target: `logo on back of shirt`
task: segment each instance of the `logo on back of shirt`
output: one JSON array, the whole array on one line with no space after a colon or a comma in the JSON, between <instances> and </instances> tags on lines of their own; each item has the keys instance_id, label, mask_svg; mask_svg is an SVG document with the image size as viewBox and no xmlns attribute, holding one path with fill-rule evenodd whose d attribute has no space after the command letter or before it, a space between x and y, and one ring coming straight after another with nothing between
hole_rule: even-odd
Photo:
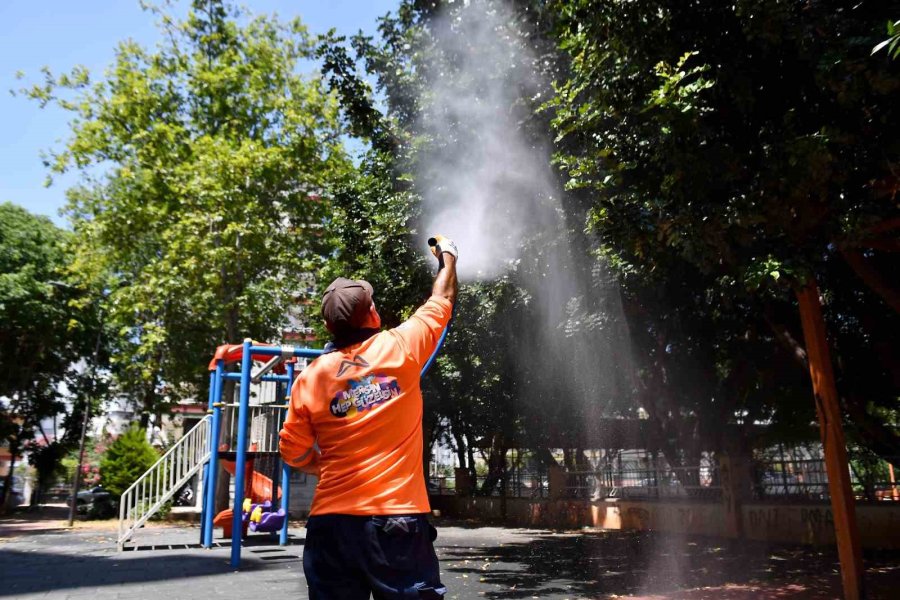
<instances>
[{"instance_id":1,"label":"logo on back of shirt","mask_svg":"<svg viewBox=\"0 0 900 600\"><path fill-rule=\"evenodd\" d=\"M357 354L352 360L343 360L340 365L339 369L337 373L337 377L341 377L349 368L354 367L360 367L364 368L370 366L368 362L361 356Z\"/></svg>"},{"instance_id":2,"label":"logo on back of shirt","mask_svg":"<svg viewBox=\"0 0 900 600\"><path fill-rule=\"evenodd\" d=\"M347 389L336 394L330 404L331 413L336 417L343 418L352 418L361 413L400 395L401 391L398 383L395 378L377 375L372 375L356 380L351 380Z\"/></svg>"}]
</instances>

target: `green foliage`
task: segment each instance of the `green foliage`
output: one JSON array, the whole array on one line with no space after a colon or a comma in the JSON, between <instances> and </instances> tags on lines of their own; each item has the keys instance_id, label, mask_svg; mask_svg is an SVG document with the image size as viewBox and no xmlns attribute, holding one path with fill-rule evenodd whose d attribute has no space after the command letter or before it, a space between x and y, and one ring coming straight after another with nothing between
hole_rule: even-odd
<instances>
[{"instance_id":1,"label":"green foliage","mask_svg":"<svg viewBox=\"0 0 900 600\"><path fill-rule=\"evenodd\" d=\"M875 46L872 51L872 55L886 48L886 53L894 59L900 58L900 21L888 21L887 26L887 34L889 37Z\"/></svg>"},{"instance_id":2,"label":"green foliage","mask_svg":"<svg viewBox=\"0 0 900 600\"><path fill-rule=\"evenodd\" d=\"M326 286L337 276L364 278L370 282L376 291L376 302L384 324L389 327L398 325L430 293L430 279L426 265L421 236L415 234L414 224L417 213L417 199L410 191L396 190L392 181L390 163L387 156L373 150L365 159L354 176L334 189L332 201L333 215L326 223L326 230L336 250L319 281L320 286Z\"/></svg>"},{"instance_id":3,"label":"green foliage","mask_svg":"<svg viewBox=\"0 0 900 600\"><path fill-rule=\"evenodd\" d=\"M82 472L79 487L84 490L100 484L100 462L108 446L112 441L108 435L104 435L100 438L86 437L82 465ZM64 475L65 482L72 483L79 458L79 448L75 447L62 459L61 464L65 470Z\"/></svg>"},{"instance_id":4,"label":"green foliage","mask_svg":"<svg viewBox=\"0 0 900 600\"><path fill-rule=\"evenodd\" d=\"M868 58L882 15L875 11L750 0L730 4L615 3L581 0L575 2L515 3L514 10L537 57L534 68L555 78L554 95L541 112L523 125L538 145L552 118L557 164L566 180L564 229L540 235L509 279L465 287L448 344L426 385L432 430L449 437L465 465L467 444L493 445L497 436L514 435L539 447L548 439L573 439L599 413L632 417L637 405L649 412L651 431L673 465L697 455L700 447L743 446L760 421L783 437L804 441L815 437L808 382L791 286L815 272L829 295L829 320L838 337L840 376L848 412L864 397L874 398L856 418L851 436L882 440L881 452L893 447L884 410L897 396L891 381L897 363L884 352L898 324L870 290L861 289L836 255L839 244L864 237L870 225L896 214L897 115L895 67ZM356 180L336 195L339 209L328 227L341 247L329 269L404 285L416 270L414 225L419 212L417 159L436 145L454 142L424 136L420 119L429 107L428 64L438 59L442 78L462 77L451 54L438 56L436 15L455 15L463 3L405 3L379 23L380 40L359 35L351 40L353 59L344 39L329 38L319 49L329 83L339 96L349 130L377 149L366 157ZM576 406L568 399L594 388L589 377L565 378L523 350L535 345L551 352L571 352L585 336L620 335L628 330L631 346L606 360L635 361L631 385L611 386L615 400L592 406ZM552 316L569 345L536 337L532 324L549 320L536 309L524 276L557 267L550 257L566 235L575 242L571 257L561 263L577 271L582 251L595 250L597 265L578 274L588 293L567 299L565 309ZM602 300L612 289L598 274L609 270L619 284L626 322L617 324ZM392 320L415 305L415 284L386 300ZM880 339L879 353L865 348L865 339ZM372 77L383 104L373 101ZM580 233L585 208L588 237ZM739 440L723 424L744 432Z\"/></svg>"},{"instance_id":5,"label":"green foliage","mask_svg":"<svg viewBox=\"0 0 900 600\"><path fill-rule=\"evenodd\" d=\"M806 370L796 358L799 332L791 287L814 275L827 295L829 324L834 334L839 383L854 436L884 454L897 454L900 439L873 405L890 406L897 398L895 359L871 351L861 339L878 340L881 348L897 335L898 318L843 265L841 248L862 244L874 225L898 216L896 173L900 151L900 105L895 101L900 85L896 64L869 58L887 6L832 6L745 0L734 3L613 3L583 0L554 3L560 15L559 44L571 59L571 70L556 82L557 93L547 106L553 113L559 151L555 160L568 178L568 188L593 194L588 226L601 242L598 252L621 278L634 334L645 361L640 375L643 382L669 382L651 392L649 402L691 387L689 381L677 382L672 373L693 373L707 391L656 406L656 412L672 414L675 407L700 419L713 414L718 421L747 412L754 421L792 421L799 431L812 415L793 400L809 384L774 366L777 355ZM889 264L890 259L868 249L867 260L874 268Z\"/></svg>"},{"instance_id":6,"label":"green foliage","mask_svg":"<svg viewBox=\"0 0 900 600\"><path fill-rule=\"evenodd\" d=\"M56 227L45 217L40 217L10 203L0 204L0 399L0 436L15 454L28 447L39 433L42 443L33 445L31 454L41 485L50 482L57 472L60 460L77 438L79 428L72 425L80 422L87 398L96 399L100 384L75 364L82 360L90 372L106 359L97 342L100 328L97 306L91 302L95 292L67 284L67 269L71 261L71 234ZM56 440L42 429L42 420L57 416L67 433ZM57 387L63 382L69 387L74 403L63 403Z\"/></svg>"},{"instance_id":7,"label":"green foliage","mask_svg":"<svg viewBox=\"0 0 900 600\"><path fill-rule=\"evenodd\" d=\"M37 474L37 487L42 491L48 488L60 477L66 473L66 469L63 463L67 450L66 446L58 441L54 441L49 444L32 448L29 454L29 463L34 467Z\"/></svg>"},{"instance_id":8,"label":"green foliage","mask_svg":"<svg viewBox=\"0 0 900 600\"><path fill-rule=\"evenodd\" d=\"M65 264L65 251L66 233L54 226L49 219L32 215L24 209L7 202L0 206L0 329L0 395L14 398L32 388L35 395L43 396L41 401L53 403L52 384L65 369L73 355L68 342L68 308L54 281L61 276L60 270ZM42 387L33 390L37 377Z\"/></svg>"},{"instance_id":9,"label":"green foliage","mask_svg":"<svg viewBox=\"0 0 900 600\"><path fill-rule=\"evenodd\" d=\"M118 498L125 491L159 459L159 455L146 439L146 430L138 427L131 427L121 435L108 447L101 460L100 468L102 485L107 489L114 498Z\"/></svg>"},{"instance_id":10,"label":"green foliage","mask_svg":"<svg viewBox=\"0 0 900 600\"><path fill-rule=\"evenodd\" d=\"M898 62L871 57L873 47L897 57L896 22L881 41L888 8L756 1L682 3L525 0L512 3L515 25L494 33L517 36L534 51L507 57L525 72L549 74L554 88L523 86L505 110L525 116L517 126L535 147L555 135L555 161L564 180L562 225L527 239L520 263L506 277L464 286L447 347L426 382L427 430L448 440L471 469L475 449L502 454L510 443L532 444L538 457L551 441L576 440L596 416L631 417L639 406L649 413L651 432L672 464L729 443L726 426L742 427L745 437L761 421L780 435L806 440L814 417L791 286L814 274L822 285L845 409L853 418L852 435L884 454L898 454L896 400L898 320L879 295L859 282L842 253L862 247L866 263L887 271L891 258L866 244L875 225L896 216L900 118ZM442 140L422 125L432 102L428 77L452 78L456 89L468 83L455 55L437 43L438 15L453 16L472 3L404 1L379 23L379 37L311 37L300 22L248 17L225 1L195 1L184 22L154 8L166 40L154 50L126 41L117 46L115 63L100 81L79 67L24 90L41 105L56 104L73 115L70 139L45 159L53 175L73 168L85 174L81 185L68 192L72 236L7 209L0 283L2 370L4 394L44 415L60 409L53 379L78 357L90 356L99 332L113 341L115 383L148 414L181 397L201 396L206 379L198 366L218 342L274 338L304 273L314 273L321 287L338 275L369 279L386 326L397 325L428 295L430 271L419 230L422 156L479 133L458 127ZM616 336L622 347L608 357L581 357L577 377L544 364L535 348L563 356L597 335ZM548 270L566 268L585 286L564 292L551 309L540 306L527 284ZM99 398L104 383L92 371L68 372L69 384L83 398ZM338 138L346 131L371 146L357 167L348 162ZM297 74L312 57L322 60L323 78ZM34 431L7 416L1 426L20 434ZM40 360L23 371L11 349ZM621 300L624 316L618 323L608 299ZM21 352L18 340L28 338L37 352ZM573 397L593 398L593 405L576 405ZM542 339L534 323L553 331ZM536 114L527 110L552 96ZM96 364L108 354L103 342Z\"/></svg>"},{"instance_id":11,"label":"green foliage","mask_svg":"<svg viewBox=\"0 0 900 600\"><path fill-rule=\"evenodd\" d=\"M338 275L364 277L374 285L378 307L386 326L396 325L424 301L429 292L434 264L425 252L426 233L418 229L421 207L420 190L428 184L415 176L421 155L442 144L454 144L454 139L434 139L423 134L420 121L431 100L426 93L428 64L436 56L434 28L438 5L402 2L397 11L379 21L379 39L359 35L349 41L331 36L318 49L329 84L338 95L348 131L372 144L354 176L333 191L334 216L325 226L337 249L327 269L322 286ZM512 350L497 333L522 292L508 279L463 286L446 346L425 381L426 429L434 439L440 437L456 448L462 464L474 468L473 456L478 443L498 438L498 449L505 450L518 433L519 422L515 405L516 376L509 361ZM447 77L460 77L451 57L446 59ZM374 102L371 80L385 103ZM476 133L457 131L456 136Z\"/></svg>"},{"instance_id":12,"label":"green foliage","mask_svg":"<svg viewBox=\"0 0 900 600\"><path fill-rule=\"evenodd\" d=\"M162 505L150 518L149 520L154 521L164 521L168 518L171 513L173 502L170 500Z\"/></svg>"},{"instance_id":13,"label":"green foliage","mask_svg":"<svg viewBox=\"0 0 900 600\"><path fill-rule=\"evenodd\" d=\"M276 337L297 286L297 274L316 270L327 250L319 229L329 210L319 193L350 167L340 144L336 102L316 77L299 75L303 62L312 58L313 41L300 21L281 22L272 17L249 18L227 2L194 2L184 22L154 8L165 41L152 51L128 40L117 46L115 62L101 81L93 82L81 67L66 75L46 74L46 81L25 91L39 103L55 103L72 113L71 134L64 147L46 157L53 174L76 168L84 173L83 184L69 192L68 210L78 241L72 275L110 290L103 308L115 333L114 373L120 389L138 401L146 415L163 409L165 401L201 395L206 379L199 366L216 345L249 337L265 341Z\"/></svg>"},{"instance_id":14,"label":"green foliage","mask_svg":"<svg viewBox=\"0 0 900 600\"><path fill-rule=\"evenodd\" d=\"M572 59L571 77L557 83L557 96L550 102L560 142L568 143L556 160L568 175L570 188L590 188L597 192L589 225L604 240L604 251L621 272L648 276L680 258L706 273L735 275L739 282L758 286L759 262L773 260L792 272L808 272L820 265L829 246L896 212L896 206L885 198L881 185L893 181L892 166L898 150L896 94L900 87L894 68L868 59L865 47L881 17L878 10L833 11L823 6L814 7L749 0L730 4L702 3L674 6L664 2L609 3L584 0L557 4L562 17L560 43Z\"/></svg>"}]
</instances>

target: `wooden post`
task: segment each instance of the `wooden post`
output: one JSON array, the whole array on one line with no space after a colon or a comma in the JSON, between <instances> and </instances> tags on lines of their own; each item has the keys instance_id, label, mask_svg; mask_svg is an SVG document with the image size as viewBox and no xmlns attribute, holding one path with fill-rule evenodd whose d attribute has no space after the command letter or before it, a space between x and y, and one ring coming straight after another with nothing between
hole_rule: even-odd
<instances>
[{"instance_id":1,"label":"wooden post","mask_svg":"<svg viewBox=\"0 0 900 600\"><path fill-rule=\"evenodd\" d=\"M897 490L895 475L893 465L892 463L888 463L890 483L891 485L891 496L894 501L900 500L900 494L898 494L898 488Z\"/></svg>"},{"instance_id":2,"label":"wooden post","mask_svg":"<svg viewBox=\"0 0 900 600\"><path fill-rule=\"evenodd\" d=\"M865 598L864 587L864 571L853 497L851 488L849 466L836 388L818 289L814 278L810 277L803 287L796 290L804 335L825 458L845 600L859 600Z\"/></svg>"}]
</instances>

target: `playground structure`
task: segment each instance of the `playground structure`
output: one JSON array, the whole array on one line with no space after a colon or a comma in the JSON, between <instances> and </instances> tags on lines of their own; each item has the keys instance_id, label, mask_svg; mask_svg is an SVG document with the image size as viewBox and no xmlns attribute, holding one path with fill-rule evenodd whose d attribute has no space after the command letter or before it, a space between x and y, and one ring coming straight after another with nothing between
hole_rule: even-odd
<instances>
[{"instance_id":1,"label":"playground structure","mask_svg":"<svg viewBox=\"0 0 900 600\"><path fill-rule=\"evenodd\" d=\"M214 525L221 525L226 535L231 535L231 564L235 569L240 565L241 541L247 531L278 533L280 545L287 545L290 467L281 462L278 449L278 435L286 415L290 385L294 378L298 358L312 359L322 354L323 350L253 343L249 338L241 344L219 346L210 364L208 414L121 496L118 546L121 551L137 529L171 500L176 492L202 471L201 498L201 545L206 548L212 547ZM214 515L219 462L233 477L234 489L232 507ZM233 382L234 394L226 394L227 382ZM228 370L228 365L237 365L239 371ZM260 364L254 373L254 363Z\"/></svg>"},{"instance_id":2,"label":"playground structure","mask_svg":"<svg viewBox=\"0 0 900 600\"><path fill-rule=\"evenodd\" d=\"M208 414L127 490L120 498L118 549L122 551L137 529L171 501L177 491L201 471L201 545L206 549L212 547L214 526L221 525L226 537L231 536L231 566L236 569L240 566L241 540L248 531L278 533L280 545L287 545L290 492L290 467L281 462L278 448L279 434L289 403L290 386L294 379L298 358L312 359L321 355L323 350L291 346L260 344L246 338L242 344L219 346L210 364ZM234 477L233 506L214 515L219 460L225 468ZM420 371L422 377L429 370L444 343L452 322L452 317L439 338L434 350ZM239 401L224 402L225 382L234 382ZM226 365L239 364L239 371L226 371ZM254 362L263 363L256 372L252 371ZM260 471L260 464L270 475ZM273 511L279 499L280 507Z\"/></svg>"},{"instance_id":3,"label":"playground structure","mask_svg":"<svg viewBox=\"0 0 900 600\"><path fill-rule=\"evenodd\" d=\"M285 546L288 538L288 513L290 489L290 467L280 461L278 450L278 435L286 415L289 389L294 378L296 358L316 358L323 351L289 346L254 345L250 339L239 345L220 346L210 364L210 389L209 408L212 412L210 454L204 474L203 505L201 512L202 547L212 546L217 468L220 459L233 463L234 497L231 513L231 564L234 569L240 565L241 543L245 521L258 531L279 532L279 543ZM221 401L226 381L234 381L238 396L238 403ZM270 476L252 468L256 461L267 460L272 464ZM239 362L240 372L226 372L226 364ZM266 361L256 372L252 372L253 361ZM251 387L255 384L257 393L251 406ZM280 498L280 508L273 514L272 509ZM250 501L245 512L245 498ZM269 391L264 384L271 384Z\"/></svg>"}]
</instances>

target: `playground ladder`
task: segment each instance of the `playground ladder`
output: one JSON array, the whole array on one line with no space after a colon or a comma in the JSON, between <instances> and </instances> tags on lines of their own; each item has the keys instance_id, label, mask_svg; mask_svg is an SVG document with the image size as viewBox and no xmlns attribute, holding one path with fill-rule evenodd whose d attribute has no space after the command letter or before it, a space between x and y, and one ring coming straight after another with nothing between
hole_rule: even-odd
<instances>
[{"instance_id":1,"label":"playground ladder","mask_svg":"<svg viewBox=\"0 0 900 600\"><path fill-rule=\"evenodd\" d=\"M122 494L119 506L119 520L118 549L123 551L125 542L129 540L134 532L170 500L202 467L210 459L210 447L211 415L207 415L199 422L159 459L156 463Z\"/></svg>"}]
</instances>

